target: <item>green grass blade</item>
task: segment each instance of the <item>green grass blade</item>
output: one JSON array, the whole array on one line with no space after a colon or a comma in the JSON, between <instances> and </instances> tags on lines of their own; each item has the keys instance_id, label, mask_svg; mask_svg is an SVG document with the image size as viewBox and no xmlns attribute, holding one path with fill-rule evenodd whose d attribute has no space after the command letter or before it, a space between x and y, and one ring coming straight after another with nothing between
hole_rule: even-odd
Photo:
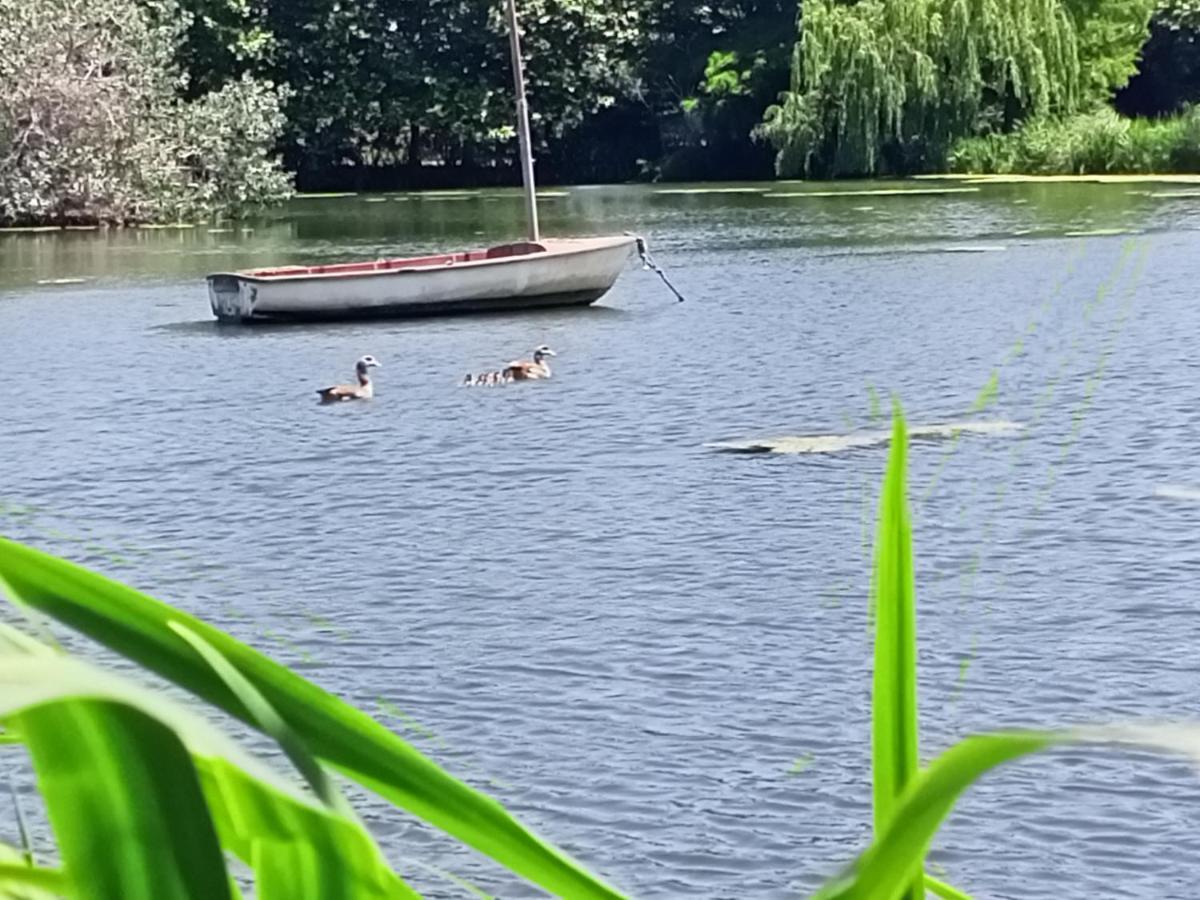
<instances>
[{"instance_id":1,"label":"green grass blade","mask_svg":"<svg viewBox=\"0 0 1200 900\"><path fill-rule=\"evenodd\" d=\"M35 639L6 623L0 622L0 653L8 654L21 653L32 655L55 655L58 651L54 648ZM0 589L6 587L0 579Z\"/></svg>"},{"instance_id":2,"label":"green grass blade","mask_svg":"<svg viewBox=\"0 0 1200 900\"><path fill-rule=\"evenodd\" d=\"M926 873L924 876L924 882L927 890L947 900L971 900L971 896L957 889L952 886L933 877Z\"/></svg>"},{"instance_id":3,"label":"green grass blade","mask_svg":"<svg viewBox=\"0 0 1200 900\"><path fill-rule=\"evenodd\" d=\"M301 739L314 755L395 803L551 892L574 898L614 898L622 895L523 826L497 802L463 784L372 718L219 630L128 587L15 542L0 539L0 572L18 601L86 635L254 726L254 715L190 645L171 629L172 621L181 624L210 644L244 676Z\"/></svg>"},{"instance_id":4,"label":"green grass blade","mask_svg":"<svg viewBox=\"0 0 1200 900\"><path fill-rule=\"evenodd\" d=\"M15 717L32 761L74 898L98 900L228 900L228 881L223 856L192 761L181 741L170 729L141 711L109 701L73 699L26 709Z\"/></svg>"},{"instance_id":5,"label":"green grass blade","mask_svg":"<svg viewBox=\"0 0 1200 900\"><path fill-rule=\"evenodd\" d=\"M182 625L171 623L232 689L254 715L260 727L277 740L317 797L344 822L292 805L285 809L278 799L265 794L239 772L216 759L201 764L204 772L212 775L221 795L236 804L236 818L243 828L239 835L234 816L221 819L220 830L229 836L225 846L241 849L239 854L255 869L258 900L331 900L372 896L395 898L418 896L387 867L381 854L348 803L323 768L270 705L216 649ZM278 826L272 839L261 838L282 818L288 822L287 833L304 835L304 840L280 840ZM255 812L269 814L246 834L244 825L255 820Z\"/></svg>"},{"instance_id":6,"label":"green grass blade","mask_svg":"<svg viewBox=\"0 0 1200 900\"><path fill-rule=\"evenodd\" d=\"M222 679L254 717L257 727L275 739L317 797L327 806L344 815L354 815L349 806L318 761L310 755L303 743L265 699L234 666L206 641L181 624L172 622L170 626L196 650Z\"/></svg>"},{"instance_id":7,"label":"green grass blade","mask_svg":"<svg viewBox=\"0 0 1200 900\"><path fill-rule=\"evenodd\" d=\"M206 720L160 693L145 688L123 677L107 672L81 660L65 656L44 657L6 656L0 653L0 720L10 721L25 709L70 698L85 697L122 703L135 708L165 724L177 734L193 755L223 758L244 769L257 780L304 803L312 804L302 793L242 749Z\"/></svg>"},{"instance_id":8,"label":"green grass blade","mask_svg":"<svg viewBox=\"0 0 1200 900\"><path fill-rule=\"evenodd\" d=\"M317 804L245 752L205 720L162 695L71 657L0 656L0 716L15 720L24 710L82 696L133 707L173 730L190 752L222 846L250 865L275 851L293 861L303 855L306 869L319 874L305 889L305 897L339 898L348 892L358 900L417 897L387 865L373 840L360 823ZM256 900L293 900L291 893L273 895L257 886Z\"/></svg>"},{"instance_id":9,"label":"green grass blade","mask_svg":"<svg viewBox=\"0 0 1200 900\"><path fill-rule=\"evenodd\" d=\"M815 896L821 900L897 900L908 883L919 874L931 840L963 792L980 777L997 766L1035 752L1068 743L1089 743L1121 748L1135 746L1189 757L1193 763L1200 763L1200 724L1178 725L1133 725L1090 727L1054 732L1009 732L968 737L940 755L907 789L886 828L848 871L830 882Z\"/></svg>"},{"instance_id":10,"label":"green grass blade","mask_svg":"<svg viewBox=\"0 0 1200 900\"><path fill-rule=\"evenodd\" d=\"M223 760L202 758L196 760L208 796L221 801L210 800L222 844L255 870L257 900L336 900L346 895L361 900L395 900L419 896L388 868L369 834L357 823L324 810L279 796ZM304 872L302 885L291 877Z\"/></svg>"},{"instance_id":11,"label":"green grass blade","mask_svg":"<svg viewBox=\"0 0 1200 900\"><path fill-rule=\"evenodd\" d=\"M875 835L883 833L893 815L901 794L919 772L916 668L917 662L915 595L911 529L906 500L906 469L907 433L903 415L896 408L889 459L881 496L874 571L876 632L872 705L872 762ZM915 900L924 897L923 880L916 876L904 895Z\"/></svg>"},{"instance_id":12,"label":"green grass blade","mask_svg":"<svg viewBox=\"0 0 1200 900\"><path fill-rule=\"evenodd\" d=\"M1031 732L986 735L967 738L942 754L905 791L887 824L850 871L829 884L816 895L823 900L898 900L921 875L924 859L933 836L961 794L977 779L995 766L1066 740L1066 734Z\"/></svg>"},{"instance_id":13,"label":"green grass blade","mask_svg":"<svg viewBox=\"0 0 1200 900\"><path fill-rule=\"evenodd\" d=\"M70 887L61 870L37 867L17 862L1 861L0 866L0 900L47 900L65 895Z\"/></svg>"},{"instance_id":14,"label":"green grass blade","mask_svg":"<svg viewBox=\"0 0 1200 900\"><path fill-rule=\"evenodd\" d=\"M335 883L321 884L320 873L313 865L316 859L310 849L293 845L275 846L261 842L255 843L252 865L255 870L257 890L263 895L294 900L310 900L320 897L330 900L352 900L353 895L345 892L347 886ZM330 848L320 847L326 851Z\"/></svg>"}]
</instances>

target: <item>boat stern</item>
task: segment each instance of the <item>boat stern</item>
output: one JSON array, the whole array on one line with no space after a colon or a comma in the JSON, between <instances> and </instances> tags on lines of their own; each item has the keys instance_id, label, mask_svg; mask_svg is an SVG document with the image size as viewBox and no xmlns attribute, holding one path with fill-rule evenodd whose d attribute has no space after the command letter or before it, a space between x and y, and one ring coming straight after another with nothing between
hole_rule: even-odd
<instances>
[{"instance_id":1,"label":"boat stern","mask_svg":"<svg viewBox=\"0 0 1200 900\"><path fill-rule=\"evenodd\" d=\"M220 322L240 322L254 317L254 308L257 297L257 287L234 274L219 273L207 276L210 304L214 315Z\"/></svg>"}]
</instances>

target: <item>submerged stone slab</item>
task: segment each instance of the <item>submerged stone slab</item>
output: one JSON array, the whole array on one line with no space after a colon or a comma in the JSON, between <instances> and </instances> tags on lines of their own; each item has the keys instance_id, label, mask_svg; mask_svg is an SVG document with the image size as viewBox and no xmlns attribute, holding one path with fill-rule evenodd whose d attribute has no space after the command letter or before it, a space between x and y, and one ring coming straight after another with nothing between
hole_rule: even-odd
<instances>
[{"instance_id":1,"label":"submerged stone slab","mask_svg":"<svg viewBox=\"0 0 1200 900\"><path fill-rule=\"evenodd\" d=\"M738 441L708 443L703 446L720 451L738 453L788 453L797 454L820 453L836 453L885 446L891 441L892 433L890 429L885 430L853 432L838 434L784 436ZM915 440L930 440L951 439L961 434L1009 436L1019 433L1025 427L1019 423L1006 420L985 420L909 426L909 438Z\"/></svg>"}]
</instances>

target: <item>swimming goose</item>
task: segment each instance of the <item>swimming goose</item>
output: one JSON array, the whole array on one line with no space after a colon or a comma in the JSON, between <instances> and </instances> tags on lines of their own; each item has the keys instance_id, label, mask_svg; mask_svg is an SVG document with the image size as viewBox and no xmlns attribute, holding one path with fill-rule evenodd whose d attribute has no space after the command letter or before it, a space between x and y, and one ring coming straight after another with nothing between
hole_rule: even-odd
<instances>
[{"instance_id":1,"label":"swimming goose","mask_svg":"<svg viewBox=\"0 0 1200 900\"><path fill-rule=\"evenodd\" d=\"M551 370L546 358L558 355L546 345L541 345L533 351L532 360L519 360L511 362L502 370L502 377L506 380L527 380L547 378L551 377Z\"/></svg>"},{"instance_id":2,"label":"swimming goose","mask_svg":"<svg viewBox=\"0 0 1200 900\"><path fill-rule=\"evenodd\" d=\"M369 399L373 398L373 384L368 374L368 369L382 365L372 356L366 355L359 359L356 364L357 385L337 385L317 390L321 403L333 403L350 400Z\"/></svg>"},{"instance_id":3,"label":"swimming goose","mask_svg":"<svg viewBox=\"0 0 1200 900\"><path fill-rule=\"evenodd\" d=\"M506 369L502 371L495 370L474 375L467 372L460 386L469 387L485 387L506 385L514 380L514 376Z\"/></svg>"}]
</instances>

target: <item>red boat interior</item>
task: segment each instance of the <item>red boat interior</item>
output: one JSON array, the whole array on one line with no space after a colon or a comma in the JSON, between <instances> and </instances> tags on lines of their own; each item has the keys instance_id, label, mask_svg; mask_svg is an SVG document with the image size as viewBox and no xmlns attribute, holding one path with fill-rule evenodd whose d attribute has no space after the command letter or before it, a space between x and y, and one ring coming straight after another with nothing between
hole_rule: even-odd
<instances>
[{"instance_id":1,"label":"red boat interior","mask_svg":"<svg viewBox=\"0 0 1200 900\"><path fill-rule=\"evenodd\" d=\"M485 249L413 258L383 259L371 262L342 263L310 266L288 266L255 270L248 273L251 277L281 277L320 274L363 274L372 272L398 270L410 268L423 268L520 256L547 251L543 245L530 242L515 242Z\"/></svg>"}]
</instances>

